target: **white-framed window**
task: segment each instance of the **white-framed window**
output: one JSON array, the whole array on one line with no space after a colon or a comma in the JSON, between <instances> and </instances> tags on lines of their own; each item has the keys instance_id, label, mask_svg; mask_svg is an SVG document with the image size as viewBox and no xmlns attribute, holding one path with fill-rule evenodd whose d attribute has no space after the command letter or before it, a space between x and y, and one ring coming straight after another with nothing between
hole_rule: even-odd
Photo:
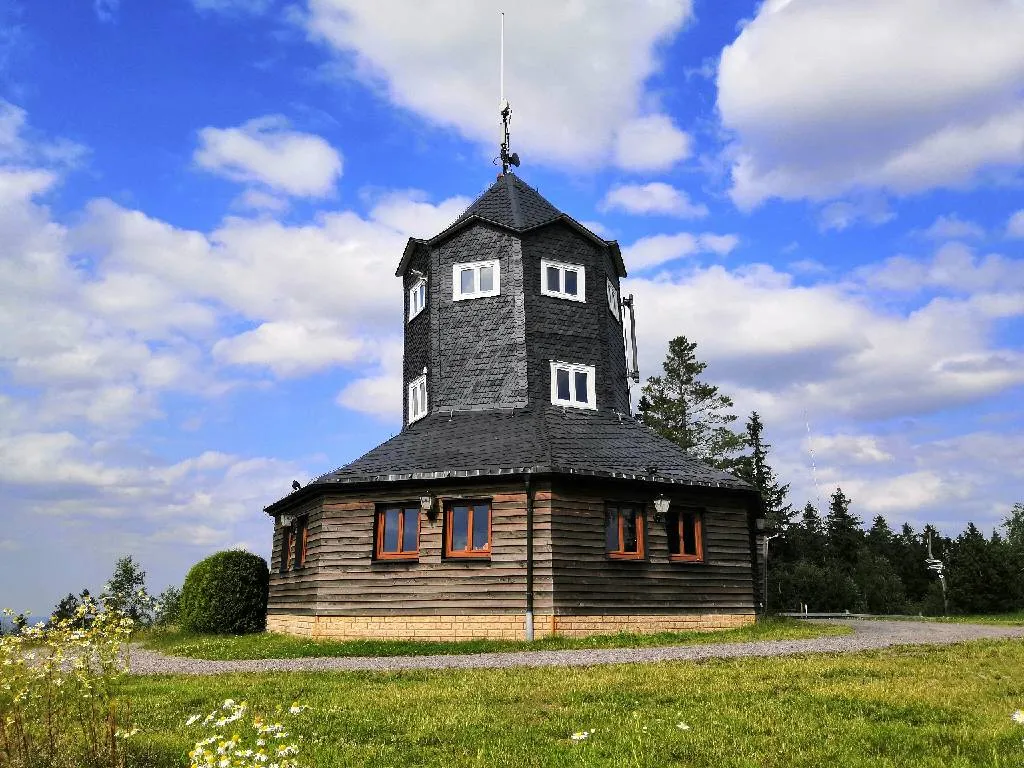
<instances>
[{"instance_id":1,"label":"white-framed window","mask_svg":"<svg viewBox=\"0 0 1024 768\"><path fill-rule=\"evenodd\" d=\"M583 266L562 263L541 259L541 294L576 301L585 302L585 271Z\"/></svg>"},{"instance_id":2,"label":"white-framed window","mask_svg":"<svg viewBox=\"0 0 1024 768\"><path fill-rule=\"evenodd\" d=\"M427 283L426 278L421 278L409 289L409 320L413 319L424 309L426 301Z\"/></svg>"},{"instance_id":3,"label":"white-framed window","mask_svg":"<svg viewBox=\"0 0 1024 768\"><path fill-rule=\"evenodd\" d=\"M412 381L408 387L408 421L411 423L423 417L427 414L427 378L425 374Z\"/></svg>"},{"instance_id":4,"label":"white-framed window","mask_svg":"<svg viewBox=\"0 0 1024 768\"><path fill-rule=\"evenodd\" d=\"M595 380L595 368L592 366L554 361L551 361L551 400L552 404L582 408L596 409Z\"/></svg>"},{"instance_id":5,"label":"white-framed window","mask_svg":"<svg viewBox=\"0 0 1024 768\"><path fill-rule=\"evenodd\" d=\"M614 284L610 279L607 279L606 290L609 309L615 317L617 321L621 319L621 309L618 290Z\"/></svg>"},{"instance_id":6,"label":"white-framed window","mask_svg":"<svg viewBox=\"0 0 1024 768\"><path fill-rule=\"evenodd\" d=\"M453 301L499 295L500 291L500 267L498 259L478 262L453 264Z\"/></svg>"}]
</instances>

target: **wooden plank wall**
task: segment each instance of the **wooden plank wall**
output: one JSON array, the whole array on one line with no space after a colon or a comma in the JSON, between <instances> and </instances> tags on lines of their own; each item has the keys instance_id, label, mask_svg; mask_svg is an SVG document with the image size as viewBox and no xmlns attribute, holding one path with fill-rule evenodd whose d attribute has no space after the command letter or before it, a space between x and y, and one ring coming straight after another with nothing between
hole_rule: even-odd
<instances>
[{"instance_id":1,"label":"wooden plank wall","mask_svg":"<svg viewBox=\"0 0 1024 768\"><path fill-rule=\"evenodd\" d=\"M553 539L552 546L555 612L569 615L683 612L753 614L755 603L747 511L737 502L723 502L722 495L683 490L667 494L673 505L703 507L705 563L678 563L669 561L666 526L654 523L650 489L631 490L579 479L556 482L547 502L552 520ZM605 503L613 500L646 503L646 555L644 561L609 560L605 548Z\"/></svg>"},{"instance_id":2,"label":"wooden plank wall","mask_svg":"<svg viewBox=\"0 0 1024 768\"><path fill-rule=\"evenodd\" d=\"M437 615L521 612L525 609L526 556L525 538L526 524L525 487L518 481L513 484L460 484L382 489L374 492L332 493L322 498L310 512L309 552L305 568L280 574L281 529L275 530L269 606L269 612L326 615L372 615L417 614ZM419 562L373 560L375 504L408 501L417 504L421 494L436 496L438 513L433 521L421 511ZM447 559L442 558L443 517L440 511L444 498L492 499L492 549L490 561ZM550 515L535 513L534 576L535 611L551 612L551 572Z\"/></svg>"}]
</instances>

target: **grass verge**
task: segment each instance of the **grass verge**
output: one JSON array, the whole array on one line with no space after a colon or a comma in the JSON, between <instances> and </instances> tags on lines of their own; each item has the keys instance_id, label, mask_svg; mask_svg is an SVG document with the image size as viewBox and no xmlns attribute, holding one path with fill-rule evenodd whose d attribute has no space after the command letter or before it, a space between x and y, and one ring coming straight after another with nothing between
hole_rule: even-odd
<instances>
[{"instance_id":1,"label":"grass verge","mask_svg":"<svg viewBox=\"0 0 1024 768\"><path fill-rule=\"evenodd\" d=\"M177 632L151 632L138 637L144 648L173 655L199 659L224 660L319 657L391 656L453 654L539 650L562 650L683 645L764 640L789 640L848 634L851 628L829 624L814 624L786 618L771 618L743 628L711 632L640 634L623 633L582 638L552 637L541 638L532 642L483 640L452 642L392 641L376 640L336 641L303 639L275 633L266 633L238 636L194 635Z\"/></svg>"},{"instance_id":2,"label":"grass verge","mask_svg":"<svg viewBox=\"0 0 1024 768\"><path fill-rule=\"evenodd\" d=\"M852 655L791 657L557 669L512 669L388 673L274 673L196 677L127 678L122 684L143 731L137 738L137 764L160 768L187 764L186 752L202 734L183 725L189 714L209 712L227 698L246 699L254 712L273 713L275 707L297 701L310 707L289 728L301 747L302 766L440 766L459 768L466 766L592 766L730 768L834 765L943 768L1024 765L1024 726L1011 722L1011 711L1024 706L1024 641L977 641L947 647L906 647ZM592 730L587 738L573 742L571 734Z\"/></svg>"},{"instance_id":3,"label":"grass verge","mask_svg":"<svg viewBox=\"0 0 1024 768\"><path fill-rule=\"evenodd\" d=\"M995 625L1024 626L1024 610L1010 613L997 614L952 615L943 617L927 616L879 616L874 618L885 620L921 621L951 623L984 624Z\"/></svg>"}]
</instances>

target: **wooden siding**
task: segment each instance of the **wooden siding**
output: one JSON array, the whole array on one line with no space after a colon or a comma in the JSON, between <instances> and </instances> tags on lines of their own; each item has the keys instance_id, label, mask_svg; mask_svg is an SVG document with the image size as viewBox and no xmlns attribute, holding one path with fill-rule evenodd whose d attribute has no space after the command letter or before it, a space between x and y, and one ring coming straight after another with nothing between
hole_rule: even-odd
<instances>
[{"instance_id":1,"label":"wooden siding","mask_svg":"<svg viewBox=\"0 0 1024 768\"><path fill-rule=\"evenodd\" d=\"M522 613L526 603L526 509L523 483L465 482L459 484L419 485L331 493L294 511L309 516L309 544L306 567L280 573L282 528L275 527L269 607L270 614L338 616L436 615ZM756 590L753 574L748 512L732 494L711 490L667 489L672 505L703 508L704 563L670 562L665 525L654 521L651 486L585 478L564 478L534 484L534 591L536 612L562 615L679 613L748 615L754 613ZM419 561L377 561L373 559L375 510L378 504L414 501L424 494L435 496L438 512L434 520L421 512ZM492 555L488 561L448 559L442 557L444 499L461 498L492 499ZM605 552L605 504L613 500L645 505L645 559L637 561L612 560Z\"/></svg>"},{"instance_id":2,"label":"wooden siding","mask_svg":"<svg viewBox=\"0 0 1024 768\"><path fill-rule=\"evenodd\" d=\"M306 568L279 573L281 540L280 529L276 529L269 606L269 613L332 615L357 615L487 613L523 612L526 602L526 512L524 483L482 485L473 483L397 488L330 494L320 500L310 518L310 543ZM492 539L490 560L463 560L442 558L443 501L456 498L492 499ZM374 560L374 519L377 505L405 501L417 502L420 495L433 494L438 512L432 521L426 513L420 513L419 561ZM536 514L534 544L534 597L536 611L551 610L551 569L550 518Z\"/></svg>"},{"instance_id":3,"label":"wooden siding","mask_svg":"<svg viewBox=\"0 0 1024 768\"><path fill-rule=\"evenodd\" d=\"M556 482L550 497L543 502L551 519L555 612L559 614L692 612L703 613L753 614L755 607L748 510L722 493L670 489L666 494L675 507L691 506L703 509L704 563L670 562L665 523L655 523L651 489L569 479ZM645 507L645 558L641 560L617 560L608 558L605 547L605 504L610 500L642 503Z\"/></svg>"}]
</instances>

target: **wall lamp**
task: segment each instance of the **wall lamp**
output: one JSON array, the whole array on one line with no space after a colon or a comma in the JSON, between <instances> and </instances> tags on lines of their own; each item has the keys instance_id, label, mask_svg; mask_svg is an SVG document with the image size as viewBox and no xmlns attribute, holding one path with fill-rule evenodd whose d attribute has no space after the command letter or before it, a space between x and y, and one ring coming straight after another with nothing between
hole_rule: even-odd
<instances>
[{"instance_id":1,"label":"wall lamp","mask_svg":"<svg viewBox=\"0 0 1024 768\"><path fill-rule=\"evenodd\" d=\"M290 527L294 523L295 517L292 515L280 515L280 523L281 527Z\"/></svg>"},{"instance_id":2,"label":"wall lamp","mask_svg":"<svg viewBox=\"0 0 1024 768\"><path fill-rule=\"evenodd\" d=\"M655 522L664 522L665 516L670 507L670 500L663 494L654 499L653 503L655 510Z\"/></svg>"}]
</instances>

